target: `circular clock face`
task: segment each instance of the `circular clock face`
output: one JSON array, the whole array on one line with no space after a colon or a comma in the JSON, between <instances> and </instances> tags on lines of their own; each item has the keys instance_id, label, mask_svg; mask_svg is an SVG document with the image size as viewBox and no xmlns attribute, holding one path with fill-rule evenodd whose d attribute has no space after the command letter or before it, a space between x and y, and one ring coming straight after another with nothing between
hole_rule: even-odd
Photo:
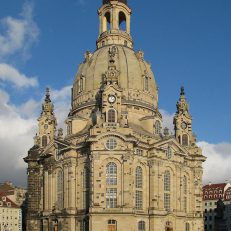
<instances>
[{"instance_id":1,"label":"circular clock face","mask_svg":"<svg viewBox=\"0 0 231 231\"><path fill-rule=\"evenodd\" d=\"M181 125L182 129L186 129L187 128L187 124L184 122L183 121Z\"/></svg>"},{"instance_id":2,"label":"circular clock face","mask_svg":"<svg viewBox=\"0 0 231 231\"><path fill-rule=\"evenodd\" d=\"M110 103L114 103L116 101L116 97L114 95L110 95L108 98L108 100Z\"/></svg>"}]
</instances>

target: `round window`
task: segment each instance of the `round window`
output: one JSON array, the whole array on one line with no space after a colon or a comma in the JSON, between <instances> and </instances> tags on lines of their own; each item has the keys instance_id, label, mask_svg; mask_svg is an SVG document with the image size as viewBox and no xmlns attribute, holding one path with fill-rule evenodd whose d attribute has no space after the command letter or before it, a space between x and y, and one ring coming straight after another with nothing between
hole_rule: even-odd
<instances>
[{"instance_id":1,"label":"round window","mask_svg":"<svg viewBox=\"0 0 231 231\"><path fill-rule=\"evenodd\" d=\"M107 140L106 144L106 148L109 150L114 150L117 146L117 141L113 138L111 138Z\"/></svg>"}]
</instances>

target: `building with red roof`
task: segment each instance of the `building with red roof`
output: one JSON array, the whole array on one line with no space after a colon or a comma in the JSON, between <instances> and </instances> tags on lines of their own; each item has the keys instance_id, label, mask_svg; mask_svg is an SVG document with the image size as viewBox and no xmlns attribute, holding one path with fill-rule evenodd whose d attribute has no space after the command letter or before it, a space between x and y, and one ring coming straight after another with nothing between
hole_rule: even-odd
<instances>
[{"instance_id":1,"label":"building with red roof","mask_svg":"<svg viewBox=\"0 0 231 231\"><path fill-rule=\"evenodd\" d=\"M22 229L22 217L21 208L11 200L9 198L5 193L1 192L0 193L0 230L3 231L21 231Z\"/></svg>"},{"instance_id":2,"label":"building with red roof","mask_svg":"<svg viewBox=\"0 0 231 231\"><path fill-rule=\"evenodd\" d=\"M223 201L226 206L225 212L225 216L227 224L230 228L226 231L231 231L231 212L230 207L229 209L231 202L231 184L229 183L220 183L218 184L210 184L203 186L203 197L204 217L204 226L205 224L204 230L207 231L214 231L215 227L215 219L216 213L215 209L217 208L217 202L220 198Z\"/></svg>"}]
</instances>

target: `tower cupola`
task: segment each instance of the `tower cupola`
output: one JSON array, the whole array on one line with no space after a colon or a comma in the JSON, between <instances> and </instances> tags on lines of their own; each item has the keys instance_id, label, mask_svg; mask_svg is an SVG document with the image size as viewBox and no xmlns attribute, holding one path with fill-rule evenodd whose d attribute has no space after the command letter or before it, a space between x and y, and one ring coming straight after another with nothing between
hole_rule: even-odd
<instances>
[{"instance_id":1,"label":"tower cupola","mask_svg":"<svg viewBox=\"0 0 231 231\"><path fill-rule=\"evenodd\" d=\"M131 13L132 13L131 9L129 8L127 4L127 0L103 0L103 4L102 6L98 11L100 26L99 37L97 41L97 48L100 48L107 45L123 45L130 48L133 48L133 41L130 32Z\"/></svg>"},{"instance_id":2,"label":"tower cupola","mask_svg":"<svg viewBox=\"0 0 231 231\"><path fill-rule=\"evenodd\" d=\"M38 144L42 147L46 147L48 143L52 141L54 139L56 130L57 122L56 118L54 114L54 106L50 98L50 94L49 87L48 89L47 87L44 101L42 105L42 111L40 117L38 118L39 126L39 130L38 137L35 138L38 140Z\"/></svg>"}]
</instances>

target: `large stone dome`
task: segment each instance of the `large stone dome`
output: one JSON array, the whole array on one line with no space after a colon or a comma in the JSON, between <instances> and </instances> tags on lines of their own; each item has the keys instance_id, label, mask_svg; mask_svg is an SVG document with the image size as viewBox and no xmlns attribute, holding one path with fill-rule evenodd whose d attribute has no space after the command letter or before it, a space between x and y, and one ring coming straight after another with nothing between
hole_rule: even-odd
<instances>
[{"instance_id":1,"label":"large stone dome","mask_svg":"<svg viewBox=\"0 0 231 231\"><path fill-rule=\"evenodd\" d=\"M86 53L86 57L84 62L80 65L76 77L73 90L73 110L78 109L82 104L91 102L96 101L97 95L102 87L103 83L103 77L108 70L109 64L109 49L116 47L117 51L117 58L115 62L115 66L119 73L118 80L118 86L121 88L124 101L125 100L134 101L138 101L146 105L154 110L158 109L157 108L158 100L158 92L153 72L152 72L150 64L143 59L143 52L141 51L137 52L125 46L117 45L113 45L109 46L105 46L97 50L93 54L89 53Z\"/></svg>"}]
</instances>

